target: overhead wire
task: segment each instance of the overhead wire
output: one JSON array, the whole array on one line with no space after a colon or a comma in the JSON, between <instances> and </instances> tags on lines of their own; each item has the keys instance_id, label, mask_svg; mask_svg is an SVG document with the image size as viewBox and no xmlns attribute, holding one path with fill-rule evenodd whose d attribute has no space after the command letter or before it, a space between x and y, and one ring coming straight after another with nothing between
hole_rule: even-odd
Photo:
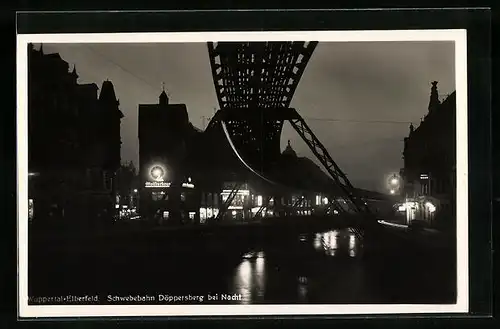
<instances>
[{"instance_id":1,"label":"overhead wire","mask_svg":"<svg viewBox=\"0 0 500 329\"><path fill-rule=\"evenodd\" d=\"M111 63L120 69L125 72L149 86L153 90L157 91L158 89L159 88L155 87L147 81L124 67L115 61L111 59L107 56L97 51L91 47L87 45L86 44L85 48L90 51L107 61Z\"/></svg>"},{"instance_id":2,"label":"overhead wire","mask_svg":"<svg viewBox=\"0 0 500 329\"><path fill-rule=\"evenodd\" d=\"M361 120L347 119L325 118L303 117L305 120L318 121L329 122L350 123L358 123L379 124L410 124L413 122L409 121L405 121L383 120Z\"/></svg>"}]
</instances>

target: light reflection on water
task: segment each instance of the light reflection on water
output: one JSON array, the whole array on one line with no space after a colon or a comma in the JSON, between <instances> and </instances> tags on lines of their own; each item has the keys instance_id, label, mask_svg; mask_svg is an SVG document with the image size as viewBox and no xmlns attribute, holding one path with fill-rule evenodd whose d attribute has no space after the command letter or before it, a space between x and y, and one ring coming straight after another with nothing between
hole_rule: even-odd
<instances>
[{"instance_id":1,"label":"light reflection on water","mask_svg":"<svg viewBox=\"0 0 500 329\"><path fill-rule=\"evenodd\" d=\"M237 294L241 294L241 304L247 304L256 299L261 299L264 297L265 287L265 253L261 251L259 252L251 252L244 255L242 260L236 270L235 278L233 284L234 292Z\"/></svg>"},{"instance_id":2,"label":"light reflection on water","mask_svg":"<svg viewBox=\"0 0 500 329\"><path fill-rule=\"evenodd\" d=\"M298 292L299 301L303 302L307 301L308 290L307 283L307 277L299 277Z\"/></svg>"},{"instance_id":3,"label":"light reflection on water","mask_svg":"<svg viewBox=\"0 0 500 329\"><path fill-rule=\"evenodd\" d=\"M313 245L316 250L330 256L339 256L344 255L344 252L347 252L350 257L356 257L358 254L358 250L359 242L357 237L351 232L347 230L334 230L326 232L317 233L314 240Z\"/></svg>"},{"instance_id":4,"label":"light reflection on water","mask_svg":"<svg viewBox=\"0 0 500 329\"><path fill-rule=\"evenodd\" d=\"M311 285L315 280L311 273L306 274L309 267L302 258L297 257L293 254L295 249L283 246L284 253L272 258L272 265L266 257L265 251L251 251L242 256L240 262L235 270L231 286L232 293L241 294L241 304L247 304L265 300L266 286L274 287L283 285L286 279L291 277L295 277L295 289L299 301L306 302L311 291ZM306 235L299 235L296 240L299 245L308 246L312 245L315 251L304 259L306 262L314 259L313 254L318 252L334 258L343 257L354 258L359 255L360 244L357 237L353 233L348 230L333 230L329 231L313 234L309 240ZM296 266L289 272L290 268L285 272L280 271L276 272L275 268L280 268L282 264L287 259L291 259ZM294 290L292 285L290 289Z\"/></svg>"}]
</instances>

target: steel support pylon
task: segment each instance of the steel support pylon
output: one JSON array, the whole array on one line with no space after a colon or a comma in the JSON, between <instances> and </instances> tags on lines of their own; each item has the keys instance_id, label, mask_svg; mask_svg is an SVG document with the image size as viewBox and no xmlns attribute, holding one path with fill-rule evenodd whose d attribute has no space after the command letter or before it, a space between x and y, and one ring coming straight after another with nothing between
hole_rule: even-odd
<instances>
[{"instance_id":1,"label":"steel support pylon","mask_svg":"<svg viewBox=\"0 0 500 329\"><path fill-rule=\"evenodd\" d=\"M220 122L223 131L234 152L246 167L265 180L262 170L251 168L259 163L259 155L271 158L280 152L279 143L283 122L288 120L329 174L346 203L347 210L356 213L366 214L370 219L374 219L366 203L357 194L356 190L322 144L295 109L289 107L294 93L317 44L312 42L208 42L208 49L215 89L220 108L217 119L210 122L207 130L218 127ZM336 193L332 193L330 204L340 211L345 210L338 202ZM259 210L260 214L266 206L264 205Z\"/></svg>"},{"instance_id":2,"label":"steel support pylon","mask_svg":"<svg viewBox=\"0 0 500 329\"><path fill-rule=\"evenodd\" d=\"M364 213L371 214L371 212L364 200L357 195L356 191L345 174L331 157L326 149L309 127L303 118L297 113L297 118L291 119L289 121L292 126L300 136L327 171L340 189L344 192L346 198L349 203L349 207L359 213Z\"/></svg>"}]
</instances>

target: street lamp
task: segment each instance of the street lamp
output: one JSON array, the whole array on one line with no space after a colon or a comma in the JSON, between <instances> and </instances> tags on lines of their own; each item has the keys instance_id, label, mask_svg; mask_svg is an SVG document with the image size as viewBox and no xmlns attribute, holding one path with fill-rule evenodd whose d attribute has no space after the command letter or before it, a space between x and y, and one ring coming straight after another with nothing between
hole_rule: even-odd
<instances>
[{"instance_id":1,"label":"street lamp","mask_svg":"<svg viewBox=\"0 0 500 329\"><path fill-rule=\"evenodd\" d=\"M389 183L392 187L397 187L399 184L399 177L395 174L390 178Z\"/></svg>"},{"instance_id":2,"label":"street lamp","mask_svg":"<svg viewBox=\"0 0 500 329\"><path fill-rule=\"evenodd\" d=\"M134 189L133 192L136 193L139 191L136 189Z\"/></svg>"},{"instance_id":3,"label":"street lamp","mask_svg":"<svg viewBox=\"0 0 500 329\"><path fill-rule=\"evenodd\" d=\"M401 185L401 180L399 176L397 174L393 174L389 176L386 176L386 186L388 190L391 195L395 195L399 190L401 188L400 183Z\"/></svg>"}]
</instances>

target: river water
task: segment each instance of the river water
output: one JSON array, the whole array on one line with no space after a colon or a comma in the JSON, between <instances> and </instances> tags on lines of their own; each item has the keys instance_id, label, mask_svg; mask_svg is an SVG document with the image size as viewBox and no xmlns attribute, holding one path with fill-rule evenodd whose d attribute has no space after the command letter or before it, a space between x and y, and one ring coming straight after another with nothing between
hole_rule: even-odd
<instances>
[{"instance_id":1,"label":"river water","mask_svg":"<svg viewBox=\"0 0 500 329\"><path fill-rule=\"evenodd\" d=\"M30 296L97 294L101 304L110 302L109 296L152 296L151 303L162 303L167 296L185 296L178 303L218 303L246 304L269 303L399 303L453 303L455 298L455 272L454 259L449 251L434 250L404 249L367 258L365 247L349 229L338 229L304 233L275 233L250 238L243 234L186 236L178 235L161 238L161 246L156 239L149 238L145 241L114 240L100 241L93 244L72 242L61 246L56 243L33 245L30 252L29 286Z\"/></svg>"}]
</instances>

